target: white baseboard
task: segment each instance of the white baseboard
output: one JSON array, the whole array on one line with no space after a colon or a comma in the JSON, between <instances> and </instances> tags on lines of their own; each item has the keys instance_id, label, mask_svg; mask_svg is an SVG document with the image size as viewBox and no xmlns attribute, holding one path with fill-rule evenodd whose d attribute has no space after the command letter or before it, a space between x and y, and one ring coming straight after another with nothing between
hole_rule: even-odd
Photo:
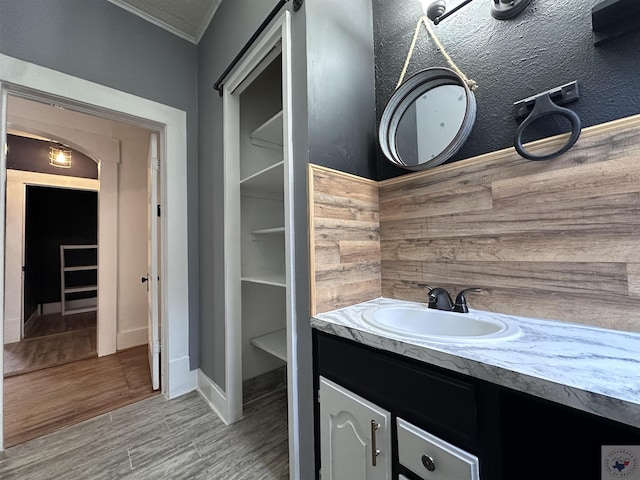
<instances>
[{"instance_id":1,"label":"white baseboard","mask_svg":"<svg viewBox=\"0 0 640 480\"><path fill-rule=\"evenodd\" d=\"M197 369L197 390L207 402L212 410L216 413L225 424L229 426L229 421L223 413L227 411L227 400L225 394L216 383L211 380L201 369Z\"/></svg>"},{"instance_id":2,"label":"white baseboard","mask_svg":"<svg viewBox=\"0 0 640 480\"><path fill-rule=\"evenodd\" d=\"M134 329L121 332L117 333L116 344L116 350L122 350L133 347L146 344L148 341L147 334L148 330L147 326L142 328Z\"/></svg>"},{"instance_id":3,"label":"white baseboard","mask_svg":"<svg viewBox=\"0 0 640 480\"><path fill-rule=\"evenodd\" d=\"M5 318L4 323L4 344L20 342L21 338L21 317L15 318Z\"/></svg>"},{"instance_id":4,"label":"white baseboard","mask_svg":"<svg viewBox=\"0 0 640 480\"><path fill-rule=\"evenodd\" d=\"M166 389L163 388L165 394L170 400L190 392L196 390L197 386L197 370L190 370L190 360L188 355L183 357L169 361L168 367L169 369L169 381ZM163 376L163 381L166 381L166 376Z\"/></svg>"}]
</instances>

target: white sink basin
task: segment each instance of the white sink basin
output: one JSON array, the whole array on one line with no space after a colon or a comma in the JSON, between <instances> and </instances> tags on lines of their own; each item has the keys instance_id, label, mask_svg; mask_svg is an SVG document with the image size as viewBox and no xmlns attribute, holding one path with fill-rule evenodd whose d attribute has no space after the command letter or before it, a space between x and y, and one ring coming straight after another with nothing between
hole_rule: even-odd
<instances>
[{"instance_id":1,"label":"white sink basin","mask_svg":"<svg viewBox=\"0 0 640 480\"><path fill-rule=\"evenodd\" d=\"M431 309L421 305L390 305L370 308L363 313L363 320L373 328L403 336L432 341L449 342L475 342L489 340L514 338L518 336L520 332L519 327L514 323L509 322L485 312L458 313Z\"/></svg>"}]
</instances>

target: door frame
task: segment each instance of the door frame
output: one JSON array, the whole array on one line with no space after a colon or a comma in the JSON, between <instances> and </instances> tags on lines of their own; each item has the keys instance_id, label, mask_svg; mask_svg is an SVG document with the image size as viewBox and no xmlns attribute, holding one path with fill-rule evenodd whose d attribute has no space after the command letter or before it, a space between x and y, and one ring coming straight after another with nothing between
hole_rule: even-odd
<instances>
[{"instance_id":1,"label":"door frame","mask_svg":"<svg viewBox=\"0 0 640 480\"><path fill-rule=\"evenodd\" d=\"M159 297L158 292L159 277L158 258L158 229L160 216L157 190L159 178L159 156L158 147L159 135L153 131L149 136L149 150L147 166L147 272L146 276L147 298L147 324L148 354L153 390L158 390L160 386L160 372L159 363L160 357L159 338L159 313L157 309Z\"/></svg>"},{"instance_id":2,"label":"door frame","mask_svg":"<svg viewBox=\"0 0 640 480\"><path fill-rule=\"evenodd\" d=\"M239 169L240 121L240 94L255 78L264 59L280 44L282 57L284 195L286 279L287 380L289 449L289 478L294 479L300 478L300 447L298 371L296 297L293 207L293 170L292 109L293 102L291 13L287 10L278 17L249 51L226 81L223 88L223 112L224 200L224 262L225 306L225 392L218 392L214 405L225 421L231 423L243 417L242 380L241 272L240 231L240 173Z\"/></svg>"},{"instance_id":3,"label":"door frame","mask_svg":"<svg viewBox=\"0 0 640 480\"><path fill-rule=\"evenodd\" d=\"M8 96L13 95L43 102L57 104L69 109L100 117L134 124L160 133L161 168L162 172L161 194L164 204L161 234L161 269L164 279L161 283L162 356L161 369L162 393L170 399L196 389L196 371L190 370L189 345L189 320L187 170L187 131L186 112L169 106L5 55L0 53L0 145L6 145L7 122L6 109ZM6 153L4 148L0 148L0 217L5 216ZM0 221L0 271L4 271L5 255L5 224ZM4 275L0 275L0 313L4 322ZM3 423L3 382L0 382L0 428ZM4 344L3 340L4 332L0 328L0 345ZM0 449L4 448L3 438L0 438ZM0 354L0 372L3 360Z\"/></svg>"},{"instance_id":4,"label":"door frame","mask_svg":"<svg viewBox=\"0 0 640 480\"><path fill-rule=\"evenodd\" d=\"M25 318L23 308L24 300L24 276L22 270L25 260L25 249L26 193L26 187L31 186L49 187L83 191L93 191L99 194L99 180L75 177L70 177L26 171L12 170L7 172L6 216L5 225L12 221L14 229L7 229L5 236L5 259L9 242L13 245L14 254L19 247L19 255L14 255L14 258L5 260L5 294L9 291L16 298L15 292L19 290L21 332L19 341L23 340ZM11 287L6 281L15 282L18 275L20 276L19 287L14 286L15 291L11 292ZM8 318L4 318L4 331L6 335ZM13 197L9 195L8 187L15 189ZM15 228L18 221L20 228ZM12 204L8 205L11 197ZM13 181L8 181L11 176ZM16 332L14 327L11 332Z\"/></svg>"}]
</instances>

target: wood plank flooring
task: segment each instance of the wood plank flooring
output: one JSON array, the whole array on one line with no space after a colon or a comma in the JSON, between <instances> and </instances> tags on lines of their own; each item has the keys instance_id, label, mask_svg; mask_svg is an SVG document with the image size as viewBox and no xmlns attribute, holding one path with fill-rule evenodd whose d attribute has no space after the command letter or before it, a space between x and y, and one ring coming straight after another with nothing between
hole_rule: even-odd
<instances>
[{"instance_id":1,"label":"wood plank flooring","mask_svg":"<svg viewBox=\"0 0 640 480\"><path fill-rule=\"evenodd\" d=\"M182 480L283 480L288 478L287 408L285 391L277 393L246 405L244 419L228 427L213 413L199 393L193 392L176 399L167 400L162 396L157 396L120 409L83 423L9 449L0 455L0 478L37 480L62 479L68 480L161 479Z\"/></svg>"},{"instance_id":2,"label":"wood plank flooring","mask_svg":"<svg viewBox=\"0 0 640 480\"><path fill-rule=\"evenodd\" d=\"M99 358L92 358L8 378L4 382L4 429L5 447L14 445L89 419L156 394L151 387L146 345Z\"/></svg>"},{"instance_id":3,"label":"wood plank flooring","mask_svg":"<svg viewBox=\"0 0 640 480\"><path fill-rule=\"evenodd\" d=\"M67 315L63 315L59 313L49 314L34 318L25 325L24 339L29 339L52 335L85 329L95 329L97 325L97 316L96 312L86 312Z\"/></svg>"},{"instance_id":4,"label":"wood plank flooring","mask_svg":"<svg viewBox=\"0 0 640 480\"><path fill-rule=\"evenodd\" d=\"M96 312L85 313L63 316L59 314L52 314L34 318L25 327L25 337L23 341L4 345L4 378L88 358L96 357Z\"/></svg>"}]
</instances>

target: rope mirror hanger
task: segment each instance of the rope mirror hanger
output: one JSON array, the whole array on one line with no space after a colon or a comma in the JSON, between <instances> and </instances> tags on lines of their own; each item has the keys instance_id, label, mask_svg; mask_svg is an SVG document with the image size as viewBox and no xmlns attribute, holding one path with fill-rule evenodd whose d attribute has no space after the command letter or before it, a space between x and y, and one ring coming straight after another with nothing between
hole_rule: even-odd
<instances>
[{"instance_id":1,"label":"rope mirror hanger","mask_svg":"<svg viewBox=\"0 0 640 480\"><path fill-rule=\"evenodd\" d=\"M384 154L392 164L411 170L420 170L441 164L455 154L464 144L471 132L476 117L476 104L473 90L477 89L476 82L466 77L453 61L433 31L426 16L422 16L418 21L404 66L394 93L389 100L383 112L379 129L379 143ZM413 54L422 25L424 25L435 45L443 55L451 68L435 67L423 69L405 80L406 73Z\"/></svg>"}]
</instances>

